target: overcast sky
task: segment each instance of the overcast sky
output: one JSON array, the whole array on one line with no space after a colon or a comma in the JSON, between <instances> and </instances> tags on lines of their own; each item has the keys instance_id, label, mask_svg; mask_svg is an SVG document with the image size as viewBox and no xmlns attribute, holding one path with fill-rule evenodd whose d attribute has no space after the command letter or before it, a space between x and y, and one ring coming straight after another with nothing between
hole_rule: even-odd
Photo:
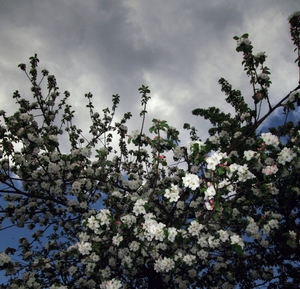
<instances>
[{"instance_id":1,"label":"overcast sky","mask_svg":"<svg viewBox=\"0 0 300 289\"><path fill-rule=\"evenodd\" d=\"M204 136L206 125L200 118L191 115L191 111L198 107L220 106L228 111L223 95L217 82L220 77L224 77L236 88L240 89L251 102L251 88L241 65L242 54L235 52L236 43L231 37L248 32L256 53L264 51L268 54L267 65L271 68L273 85L270 91L273 103L298 85L298 71L294 61L296 57L290 37L287 18L291 13L300 9L299 0L287 0L283 1L271 0L185 0L130 0L126 1L102 0L30 0L14 1L0 0L0 49L1 53L0 68L0 94L1 108L13 112L14 108L11 95L17 88L23 97L30 95L30 85L22 71L16 66L20 63L28 63L28 58L37 52L40 62L40 69L46 68L55 75L62 93L67 89L71 94L70 101L78 113L77 119L83 129L88 127L88 111L83 108L86 104L84 94L90 91L94 94L95 107L100 111L110 104L112 93L121 95L120 115L131 110L136 117L131 123L130 131L141 128L137 121L140 109L138 88L143 84L150 86L152 99L148 108L148 124L154 118L166 119L172 125L180 129L185 121L197 126Z\"/></svg>"}]
</instances>

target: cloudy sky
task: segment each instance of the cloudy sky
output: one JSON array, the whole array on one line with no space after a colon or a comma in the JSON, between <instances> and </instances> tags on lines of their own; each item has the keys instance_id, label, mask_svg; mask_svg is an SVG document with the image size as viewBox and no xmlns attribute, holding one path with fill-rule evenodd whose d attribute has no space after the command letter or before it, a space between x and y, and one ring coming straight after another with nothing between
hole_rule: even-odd
<instances>
[{"instance_id":1,"label":"cloudy sky","mask_svg":"<svg viewBox=\"0 0 300 289\"><path fill-rule=\"evenodd\" d=\"M192 116L190 112L197 107L219 106L228 111L223 95L217 82L220 77L224 77L236 88L240 89L251 102L251 88L241 66L242 55L235 52L236 42L231 38L235 35L241 36L245 32L249 33L255 52L265 51L268 55L267 64L271 69L273 86L271 90L271 97L274 102L298 85L298 72L294 61L296 57L290 39L287 18L291 13L300 9L299 0L254 0L250 1L242 0L185 0L126 0L122 1L106 0L32 0L12 1L0 0L0 50L1 54L0 67L0 96L1 108L11 112L15 109L11 96L17 88L25 98L30 95L30 85L25 76L16 66L20 63L28 63L28 58L37 52L40 62L40 69L47 69L56 76L61 92L68 90L71 94L71 102L78 114L77 119L83 128L89 126L87 109L83 109L86 100L83 95L90 91L94 94L95 107L100 111L110 105L111 94L121 95L120 115L131 110L136 117L132 120L129 130L138 129L140 106L138 89L142 84L150 86L152 99L148 108L148 124L154 118L166 119L172 125L180 129L185 121L198 127L200 132L204 135L207 124L198 117Z\"/></svg>"}]
</instances>

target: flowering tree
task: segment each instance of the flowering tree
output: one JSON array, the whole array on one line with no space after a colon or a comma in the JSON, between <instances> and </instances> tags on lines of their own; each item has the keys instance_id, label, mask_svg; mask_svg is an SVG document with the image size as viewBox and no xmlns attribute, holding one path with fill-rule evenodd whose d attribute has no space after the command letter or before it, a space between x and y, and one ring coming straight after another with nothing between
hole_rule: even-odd
<instances>
[{"instance_id":1,"label":"flowering tree","mask_svg":"<svg viewBox=\"0 0 300 289\"><path fill-rule=\"evenodd\" d=\"M105 108L101 114L94 111L91 93L86 94L91 120L90 137L86 137L73 123L75 113L67 102L69 92L58 102L59 93L55 77L43 69L42 79L38 81L38 55L30 57L30 70L23 64L19 65L31 82L33 99L25 99L16 91L13 96L19 108L11 117L1 110L3 121L0 128L1 140L0 149L1 213L2 231L11 226L26 227L33 232L30 238L20 237L18 249L9 247L0 254L0 268L5 271L8 281L2 288L235 288L293 288L300 283L299 207L300 199L300 181L298 177L300 168L299 123L287 122L264 133L258 133L257 128L276 110L282 110L286 115L300 104L299 85L274 105L268 91L271 81L265 53L252 54L253 48L247 34L234 38L237 42L237 51L243 53L243 65L253 88L254 105L246 103L240 91L236 90L222 77L219 82L228 102L236 111L233 115L224 113L217 108L195 109L192 114L209 119L212 125L207 141L200 140L195 127L184 123L184 128L190 131L190 142L181 146L178 130L162 120L154 119L148 136L143 130L150 91L147 86L141 86L142 128L128 135L126 123L132 113L126 113L119 123L112 123L120 98L117 94L112 97L112 108ZM292 38L299 52L300 11L289 16ZM71 152L63 153L60 144L67 134ZM43 95L40 83L47 78L47 92ZM114 148L114 139L118 139L118 149ZM266 114L260 113L266 105ZM96 211L100 201L102 209Z\"/></svg>"}]
</instances>

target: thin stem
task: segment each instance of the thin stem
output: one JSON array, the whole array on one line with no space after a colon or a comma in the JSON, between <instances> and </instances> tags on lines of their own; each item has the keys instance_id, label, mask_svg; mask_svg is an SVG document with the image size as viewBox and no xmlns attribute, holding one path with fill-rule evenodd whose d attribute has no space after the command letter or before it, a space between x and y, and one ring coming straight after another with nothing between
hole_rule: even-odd
<instances>
[{"instance_id":1,"label":"thin stem","mask_svg":"<svg viewBox=\"0 0 300 289\"><path fill-rule=\"evenodd\" d=\"M260 124L262 124L265 119L273 112L282 105L285 100L289 98L290 93L289 92L286 96L273 107L269 110L269 112L254 124L245 131L245 133L244 133L237 138L237 139L233 144L233 145L228 148L226 152L228 153L232 151L233 149L239 145L241 140L249 135L258 128ZM300 84L293 90L291 91L295 91L299 89L300 88Z\"/></svg>"},{"instance_id":2,"label":"thin stem","mask_svg":"<svg viewBox=\"0 0 300 289\"><path fill-rule=\"evenodd\" d=\"M298 61L299 75L299 81L298 82L300 86L300 50L298 47Z\"/></svg>"}]
</instances>

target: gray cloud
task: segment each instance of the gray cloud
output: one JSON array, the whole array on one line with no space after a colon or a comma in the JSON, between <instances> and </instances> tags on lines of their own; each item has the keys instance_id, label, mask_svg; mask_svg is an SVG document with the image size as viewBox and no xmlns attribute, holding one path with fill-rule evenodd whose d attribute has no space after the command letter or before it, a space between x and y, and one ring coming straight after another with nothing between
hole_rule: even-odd
<instances>
[{"instance_id":1,"label":"gray cloud","mask_svg":"<svg viewBox=\"0 0 300 289\"><path fill-rule=\"evenodd\" d=\"M0 90L1 96L1 107L13 111L12 92L16 89L29 95L29 84L16 66L21 62L26 62L29 56L37 52L42 68L46 68L56 75L61 91L70 90L72 105L79 111L78 123L88 128L88 113L81 108L85 105L84 93L91 91L94 95L95 106L100 110L109 105L111 94L121 94L120 112L132 111L138 116L140 110L138 88L142 84L149 85L152 91L152 100L149 105L149 121L153 118L167 119L173 126L180 127L183 122L191 122L199 127L203 135L208 125L190 114L191 110L197 107L220 106L229 111L217 82L220 77L225 77L236 87L242 90L247 98L251 99L251 88L240 64L243 56L235 52L235 43L231 37L248 32L257 52L266 51L268 56L267 64L271 69L274 86L270 90L275 100L297 85L298 71L293 62L296 57L290 40L287 19L288 15L298 9L298 0L280 1L273 0L259 1L237 1L231 0L195 1L140 1L136 0L120 1L95 0L83 1L54 0L50 1L33 0L13 1L1 0L0 13L1 66L0 75L2 82ZM132 130L139 128L137 116L132 120Z\"/></svg>"}]
</instances>

